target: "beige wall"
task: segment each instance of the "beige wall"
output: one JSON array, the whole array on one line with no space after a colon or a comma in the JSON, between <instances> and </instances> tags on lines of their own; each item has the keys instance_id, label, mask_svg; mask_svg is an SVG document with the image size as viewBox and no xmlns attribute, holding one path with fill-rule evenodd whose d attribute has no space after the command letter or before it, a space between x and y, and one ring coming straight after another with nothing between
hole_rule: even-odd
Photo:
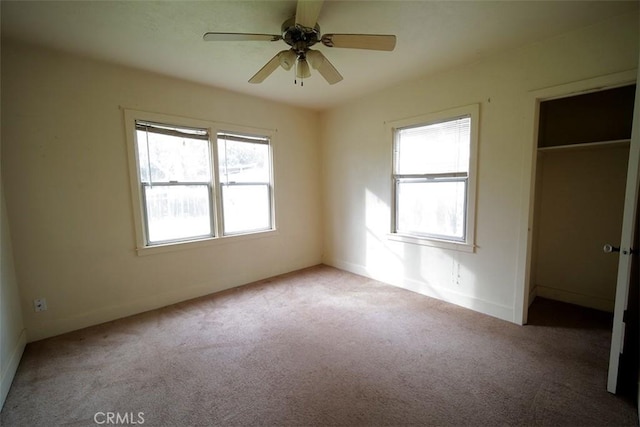
<instances>
[{"instance_id":1,"label":"beige wall","mask_svg":"<svg viewBox=\"0 0 640 427\"><path fill-rule=\"evenodd\" d=\"M366 97L327 112L322 117L322 136L325 232L324 259L326 263L456 303L506 320L521 322L527 272L526 264L533 156L534 102L531 92L543 88L636 68L638 55L638 17L630 14L440 74L408 82ZM444 110L475 103L480 103L479 157L476 220L476 253L468 253L391 241L387 236L390 229L391 159L391 141L385 130L385 122Z\"/></svg>"},{"instance_id":2,"label":"beige wall","mask_svg":"<svg viewBox=\"0 0 640 427\"><path fill-rule=\"evenodd\" d=\"M12 226L17 277L20 286L25 323L31 341L218 291L321 262L320 178L317 113L212 88L3 40L2 51L2 140L2 164L9 218ZM201 248L143 256L136 255L134 228L122 107L267 129L278 129L274 141L275 204L278 232L263 238L222 242ZM32 299L47 298L47 312L33 313Z\"/></svg>"},{"instance_id":3,"label":"beige wall","mask_svg":"<svg viewBox=\"0 0 640 427\"><path fill-rule=\"evenodd\" d=\"M536 197L539 201L536 232L537 243L536 250L534 293L540 296L613 312L618 264L618 254L605 254L602 249L605 242L619 246L621 232L629 148L627 144L621 147L570 148L566 150L541 152L539 157L540 171L540 184L536 189Z\"/></svg>"}]
</instances>

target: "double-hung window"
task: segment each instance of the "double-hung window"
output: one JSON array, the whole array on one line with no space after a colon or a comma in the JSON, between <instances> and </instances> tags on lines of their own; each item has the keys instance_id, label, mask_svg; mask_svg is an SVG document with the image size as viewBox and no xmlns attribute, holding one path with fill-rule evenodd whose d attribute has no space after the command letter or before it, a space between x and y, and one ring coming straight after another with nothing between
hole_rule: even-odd
<instances>
[{"instance_id":1,"label":"double-hung window","mask_svg":"<svg viewBox=\"0 0 640 427\"><path fill-rule=\"evenodd\" d=\"M222 196L223 230L226 235L271 229L271 191L270 150L268 138L238 135L226 133L221 133L217 135L218 149L219 178Z\"/></svg>"},{"instance_id":2,"label":"double-hung window","mask_svg":"<svg viewBox=\"0 0 640 427\"><path fill-rule=\"evenodd\" d=\"M130 110L124 110L128 138L138 250L175 244L209 240L221 237L262 232L274 230L272 163L272 153L269 135L249 132L221 130L215 123L192 120Z\"/></svg>"},{"instance_id":3,"label":"double-hung window","mask_svg":"<svg viewBox=\"0 0 640 427\"><path fill-rule=\"evenodd\" d=\"M201 238L214 237L213 195L211 181L212 174L209 137L208 129L188 128L137 120L135 124L137 148L138 166L146 240L147 245Z\"/></svg>"},{"instance_id":4,"label":"double-hung window","mask_svg":"<svg viewBox=\"0 0 640 427\"><path fill-rule=\"evenodd\" d=\"M463 249L473 249L473 216L475 201L475 163L477 139L477 106L471 106L393 124L393 193L392 235L405 237L412 242Z\"/></svg>"}]
</instances>

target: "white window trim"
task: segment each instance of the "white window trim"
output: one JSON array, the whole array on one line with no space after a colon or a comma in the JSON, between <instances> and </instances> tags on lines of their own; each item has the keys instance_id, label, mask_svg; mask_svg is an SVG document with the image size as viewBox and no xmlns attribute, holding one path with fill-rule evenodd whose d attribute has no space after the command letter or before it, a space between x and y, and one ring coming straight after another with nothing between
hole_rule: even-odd
<instances>
[{"instance_id":1,"label":"white window trim","mask_svg":"<svg viewBox=\"0 0 640 427\"><path fill-rule=\"evenodd\" d=\"M276 162L274 144L276 130L272 130L217 122L125 108L122 108L124 115L131 195L137 254L141 256L180 250L185 250L246 240L267 238L278 235L277 228L275 199L275 178L274 171ZM178 126L207 129L211 139L217 138L218 133L233 133L264 136L270 139L269 143L271 163L271 213L272 229L255 231L230 235L223 235L221 227L221 210L219 181L216 166L212 169L214 209L215 237L211 237L164 243L153 245L147 245L143 211L140 176L138 170L138 155L136 147L136 131L135 124L136 120L170 124ZM212 151L211 156L212 162L217 166L217 152L215 142L210 147Z\"/></svg>"},{"instance_id":2,"label":"white window trim","mask_svg":"<svg viewBox=\"0 0 640 427\"><path fill-rule=\"evenodd\" d=\"M395 231L396 217L396 201L395 186L393 182L395 169L394 162L396 157L392 154L391 197L391 221L388 239L395 241L467 252L475 252L476 197L478 145L480 109L479 104L468 105L409 118L391 121L386 123L388 140L392 143L392 153L395 145L395 131L403 128L430 125L464 116L470 116L471 120L470 137L470 159L468 175L466 210L466 239L462 242L431 237L399 233Z\"/></svg>"}]
</instances>

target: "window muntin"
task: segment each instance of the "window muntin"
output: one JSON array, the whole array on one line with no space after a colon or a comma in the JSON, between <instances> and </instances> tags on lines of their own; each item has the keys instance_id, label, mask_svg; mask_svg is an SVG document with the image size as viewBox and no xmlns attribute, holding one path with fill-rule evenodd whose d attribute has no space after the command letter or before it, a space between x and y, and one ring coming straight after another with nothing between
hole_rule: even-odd
<instances>
[{"instance_id":1,"label":"window muntin","mask_svg":"<svg viewBox=\"0 0 640 427\"><path fill-rule=\"evenodd\" d=\"M457 243L470 244L472 239L469 233L469 213L470 199L472 194L469 190L473 147L472 114L461 114L453 117L442 117L437 120L427 120L423 123L393 128L394 144L393 157L394 209L392 233L405 236Z\"/></svg>"},{"instance_id":2,"label":"window muntin","mask_svg":"<svg viewBox=\"0 0 640 427\"><path fill-rule=\"evenodd\" d=\"M219 131L215 123L130 110L125 110L129 149L136 230L139 254L148 254L167 251L176 244L200 245L219 237L244 234L249 238L252 234L275 230L273 208L272 154L270 137L245 133L242 129L226 132Z\"/></svg>"}]
</instances>

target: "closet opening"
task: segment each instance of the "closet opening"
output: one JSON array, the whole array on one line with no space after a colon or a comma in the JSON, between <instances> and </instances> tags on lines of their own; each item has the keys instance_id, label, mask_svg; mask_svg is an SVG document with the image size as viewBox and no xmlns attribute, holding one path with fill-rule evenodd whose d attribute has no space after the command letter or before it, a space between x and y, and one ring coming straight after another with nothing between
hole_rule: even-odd
<instances>
[{"instance_id":1,"label":"closet opening","mask_svg":"<svg viewBox=\"0 0 640 427\"><path fill-rule=\"evenodd\" d=\"M633 84L539 101L539 111L530 279L529 305L536 300L549 308L544 321L552 325L554 317L566 319L566 316L554 316L553 310L571 311L575 308L581 314L573 320L575 324L556 326L591 328L610 340L618 277L619 249L621 239L636 85ZM629 296L637 295L637 283L631 285Z\"/></svg>"},{"instance_id":2,"label":"closet opening","mask_svg":"<svg viewBox=\"0 0 640 427\"><path fill-rule=\"evenodd\" d=\"M536 296L613 313L617 273L618 257L615 252L607 253L603 249L607 243L615 249L619 244L621 232L635 93L635 84L621 87L549 100L540 101L537 151L531 289L531 303Z\"/></svg>"}]
</instances>

